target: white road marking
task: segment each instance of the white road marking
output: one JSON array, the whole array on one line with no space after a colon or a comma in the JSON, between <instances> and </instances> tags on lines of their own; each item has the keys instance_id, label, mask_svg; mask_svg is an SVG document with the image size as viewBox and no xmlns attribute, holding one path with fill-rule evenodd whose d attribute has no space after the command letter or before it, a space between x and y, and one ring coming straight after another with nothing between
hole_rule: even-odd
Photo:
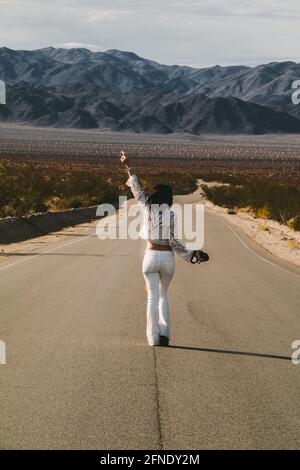
<instances>
[{"instance_id":1,"label":"white road marking","mask_svg":"<svg viewBox=\"0 0 300 470\"><path fill-rule=\"evenodd\" d=\"M33 255L18 261L8 264L4 266L0 267L0 272L11 267L18 265L33 259L40 256L60 249L66 246L68 246L97 235L96 228L95 226L95 230L91 235L83 236L80 238L66 243L59 246ZM101 217L97 223L97 225L106 224L108 219L109 218L104 216L103 221ZM114 216L109 216L109 217L113 217ZM13 253L12 256L14 256Z\"/></svg>"},{"instance_id":2,"label":"white road marking","mask_svg":"<svg viewBox=\"0 0 300 470\"><path fill-rule=\"evenodd\" d=\"M11 267L18 265L40 256L52 252L81 241L85 239L88 239L96 235L96 232L94 232L90 235L84 236L76 240L71 241L54 248L33 255L18 261L9 264L4 266L0 267L0 272ZM280 266L275 263L268 260L258 254L248 246L240 236L234 231L232 227L225 223L221 221L218 222L222 224L227 227L240 242L244 247L258 258L266 263L283 271L293 274L298 277L300 277L299 274L286 268Z\"/></svg>"},{"instance_id":3,"label":"white road marking","mask_svg":"<svg viewBox=\"0 0 300 470\"><path fill-rule=\"evenodd\" d=\"M235 231L231 226L221 221L219 222L223 224L223 225L227 227L240 242L243 246L258 258L268 264L272 265L272 266L289 273L294 275L298 277L300 277L300 275L297 273L286 268L282 267L275 263L268 260L262 256L258 254L247 245L244 241Z\"/></svg>"},{"instance_id":4,"label":"white road marking","mask_svg":"<svg viewBox=\"0 0 300 470\"><path fill-rule=\"evenodd\" d=\"M9 264L4 266L0 267L0 271L4 271L4 270L9 268L23 263L40 256L58 250L62 248L76 243L81 241L85 239L89 239L95 235L95 233L93 233L93 234L81 237L81 238L74 240L68 242L48 250L29 256L28 257L18 261Z\"/></svg>"}]
</instances>

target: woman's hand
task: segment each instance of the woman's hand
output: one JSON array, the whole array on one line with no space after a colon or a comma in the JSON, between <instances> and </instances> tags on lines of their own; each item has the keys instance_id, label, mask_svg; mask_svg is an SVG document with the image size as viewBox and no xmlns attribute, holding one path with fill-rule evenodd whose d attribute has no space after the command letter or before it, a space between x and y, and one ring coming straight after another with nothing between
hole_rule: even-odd
<instances>
[{"instance_id":1,"label":"woman's hand","mask_svg":"<svg viewBox=\"0 0 300 470\"><path fill-rule=\"evenodd\" d=\"M129 159L128 157L122 149L121 154L120 160L125 166L129 176L131 175L131 169Z\"/></svg>"},{"instance_id":2,"label":"woman's hand","mask_svg":"<svg viewBox=\"0 0 300 470\"><path fill-rule=\"evenodd\" d=\"M205 262L209 261L209 255L205 252L201 250L195 250L193 253L192 257L190 261L193 264L200 264L201 262Z\"/></svg>"},{"instance_id":3,"label":"woman's hand","mask_svg":"<svg viewBox=\"0 0 300 470\"><path fill-rule=\"evenodd\" d=\"M121 162L128 166L129 166L129 159L128 157L122 149L121 153L121 157L120 158Z\"/></svg>"}]
</instances>

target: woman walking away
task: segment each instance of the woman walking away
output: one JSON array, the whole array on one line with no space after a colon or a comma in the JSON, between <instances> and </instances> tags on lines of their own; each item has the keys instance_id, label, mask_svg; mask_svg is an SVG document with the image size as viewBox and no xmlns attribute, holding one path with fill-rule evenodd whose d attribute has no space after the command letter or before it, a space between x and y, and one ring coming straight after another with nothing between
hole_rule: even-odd
<instances>
[{"instance_id":1,"label":"woman walking away","mask_svg":"<svg viewBox=\"0 0 300 470\"><path fill-rule=\"evenodd\" d=\"M147 337L149 345L153 346L157 345L164 346L168 346L170 337L170 318L168 298L168 289L175 270L175 262L174 251L185 260L192 263L208 260L208 255L201 251L187 250L183 244L175 238L175 219L174 212L170 210L173 203L173 195L171 186L161 184L157 185L153 194L147 195L140 186L139 179L130 165L128 157L121 151L121 162L124 164L129 176L126 184L130 187L133 194L142 207L144 218L144 224L141 234L143 238L147 240L147 245L143 261L143 275L146 283L148 296L147 303Z\"/></svg>"}]
</instances>

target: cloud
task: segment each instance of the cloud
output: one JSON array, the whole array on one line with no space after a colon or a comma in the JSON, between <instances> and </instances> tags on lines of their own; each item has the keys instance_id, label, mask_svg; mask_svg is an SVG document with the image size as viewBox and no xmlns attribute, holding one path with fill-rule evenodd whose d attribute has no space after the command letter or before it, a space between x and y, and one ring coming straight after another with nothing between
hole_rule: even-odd
<instances>
[{"instance_id":1,"label":"cloud","mask_svg":"<svg viewBox=\"0 0 300 470\"><path fill-rule=\"evenodd\" d=\"M117 21L122 17L126 16L128 13L126 12L110 10L101 10L97 9L90 14L85 17L85 21L91 23L95 22L112 21Z\"/></svg>"},{"instance_id":2,"label":"cloud","mask_svg":"<svg viewBox=\"0 0 300 470\"><path fill-rule=\"evenodd\" d=\"M143 56L168 64L176 63L196 66L235 63L256 63L271 60L275 57L281 58L298 57L298 26L300 15L300 0L288 0L284 2L277 0L114 0L18 0L0 0L0 44L17 49L29 49L53 45L63 47L86 47L92 50L104 50L112 48L131 50Z\"/></svg>"},{"instance_id":3,"label":"cloud","mask_svg":"<svg viewBox=\"0 0 300 470\"><path fill-rule=\"evenodd\" d=\"M53 45L53 47L60 48L68 49L77 48L84 48L89 50L93 52L98 52L103 50L104 49L100 47L92 44L81 43L75 42L70 42L68 43L58 43Z\"/></svg>"},{"instance_id":4,"label":"cloud","mask_svg":"<svg viewBox=\"0 0 300 470\"><path fill-rule=\"evenodd\" d=\"M203 17L266 17L271 18L275 17L296 19L300 17L300 5L298 0L287 0L283 3L282 0L180 0L100 0L87 0L83 3L82 0L63 0L58 3L65 5L83 9L89 9L107 11L116 14L123 12L132 13L143 12L156 13L158 14L163 12L172 17L174 13L195 15L200 15ZM40 0L30 0L34 2L40 2Z\"/></svg>"}]
</instances>

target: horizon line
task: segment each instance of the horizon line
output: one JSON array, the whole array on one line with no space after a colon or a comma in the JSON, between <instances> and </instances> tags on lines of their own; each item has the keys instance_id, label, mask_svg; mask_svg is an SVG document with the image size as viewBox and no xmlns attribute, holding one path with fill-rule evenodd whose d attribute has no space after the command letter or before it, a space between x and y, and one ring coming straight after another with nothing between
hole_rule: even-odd
<instances>
[{"instance_id":1,"label":"horizon line","mask_svg":"<svg viewBox=\"0 0 300 470\"><path fill-rule=\"evenodd\" d=\"M65 50L85 50L91 53L91 54L102 53L104 54L110 51L114 51L131 54L135 55L141 59L157 63L161 65L171 66L186 67L195 69L210 68L219 67L223 68L228 67L241 67L254 68L263 65L268 65L274 63L281 63L290 62L299 65L298 59L290 58L266 59L261 62L254 60L242 62L234 63L234 61L223 64L218 63L214 63L214 65L204 64L200 65L194 64L166 63L157 59L153 59L144 57L133 51L114 48L110 48L105 50L102 50L96 46L80 44L76 45L70 45L68 48L68 44L62 45L53 45L34 48L26 48L16 49L11 47L5 46L1 46L0 49L6 49L18 52L26 51L31 52L40 51L49 49L58 50L60 49ZM97 47L97 50L92 50L91 47Z\"/></svg>"}]
</instances>

